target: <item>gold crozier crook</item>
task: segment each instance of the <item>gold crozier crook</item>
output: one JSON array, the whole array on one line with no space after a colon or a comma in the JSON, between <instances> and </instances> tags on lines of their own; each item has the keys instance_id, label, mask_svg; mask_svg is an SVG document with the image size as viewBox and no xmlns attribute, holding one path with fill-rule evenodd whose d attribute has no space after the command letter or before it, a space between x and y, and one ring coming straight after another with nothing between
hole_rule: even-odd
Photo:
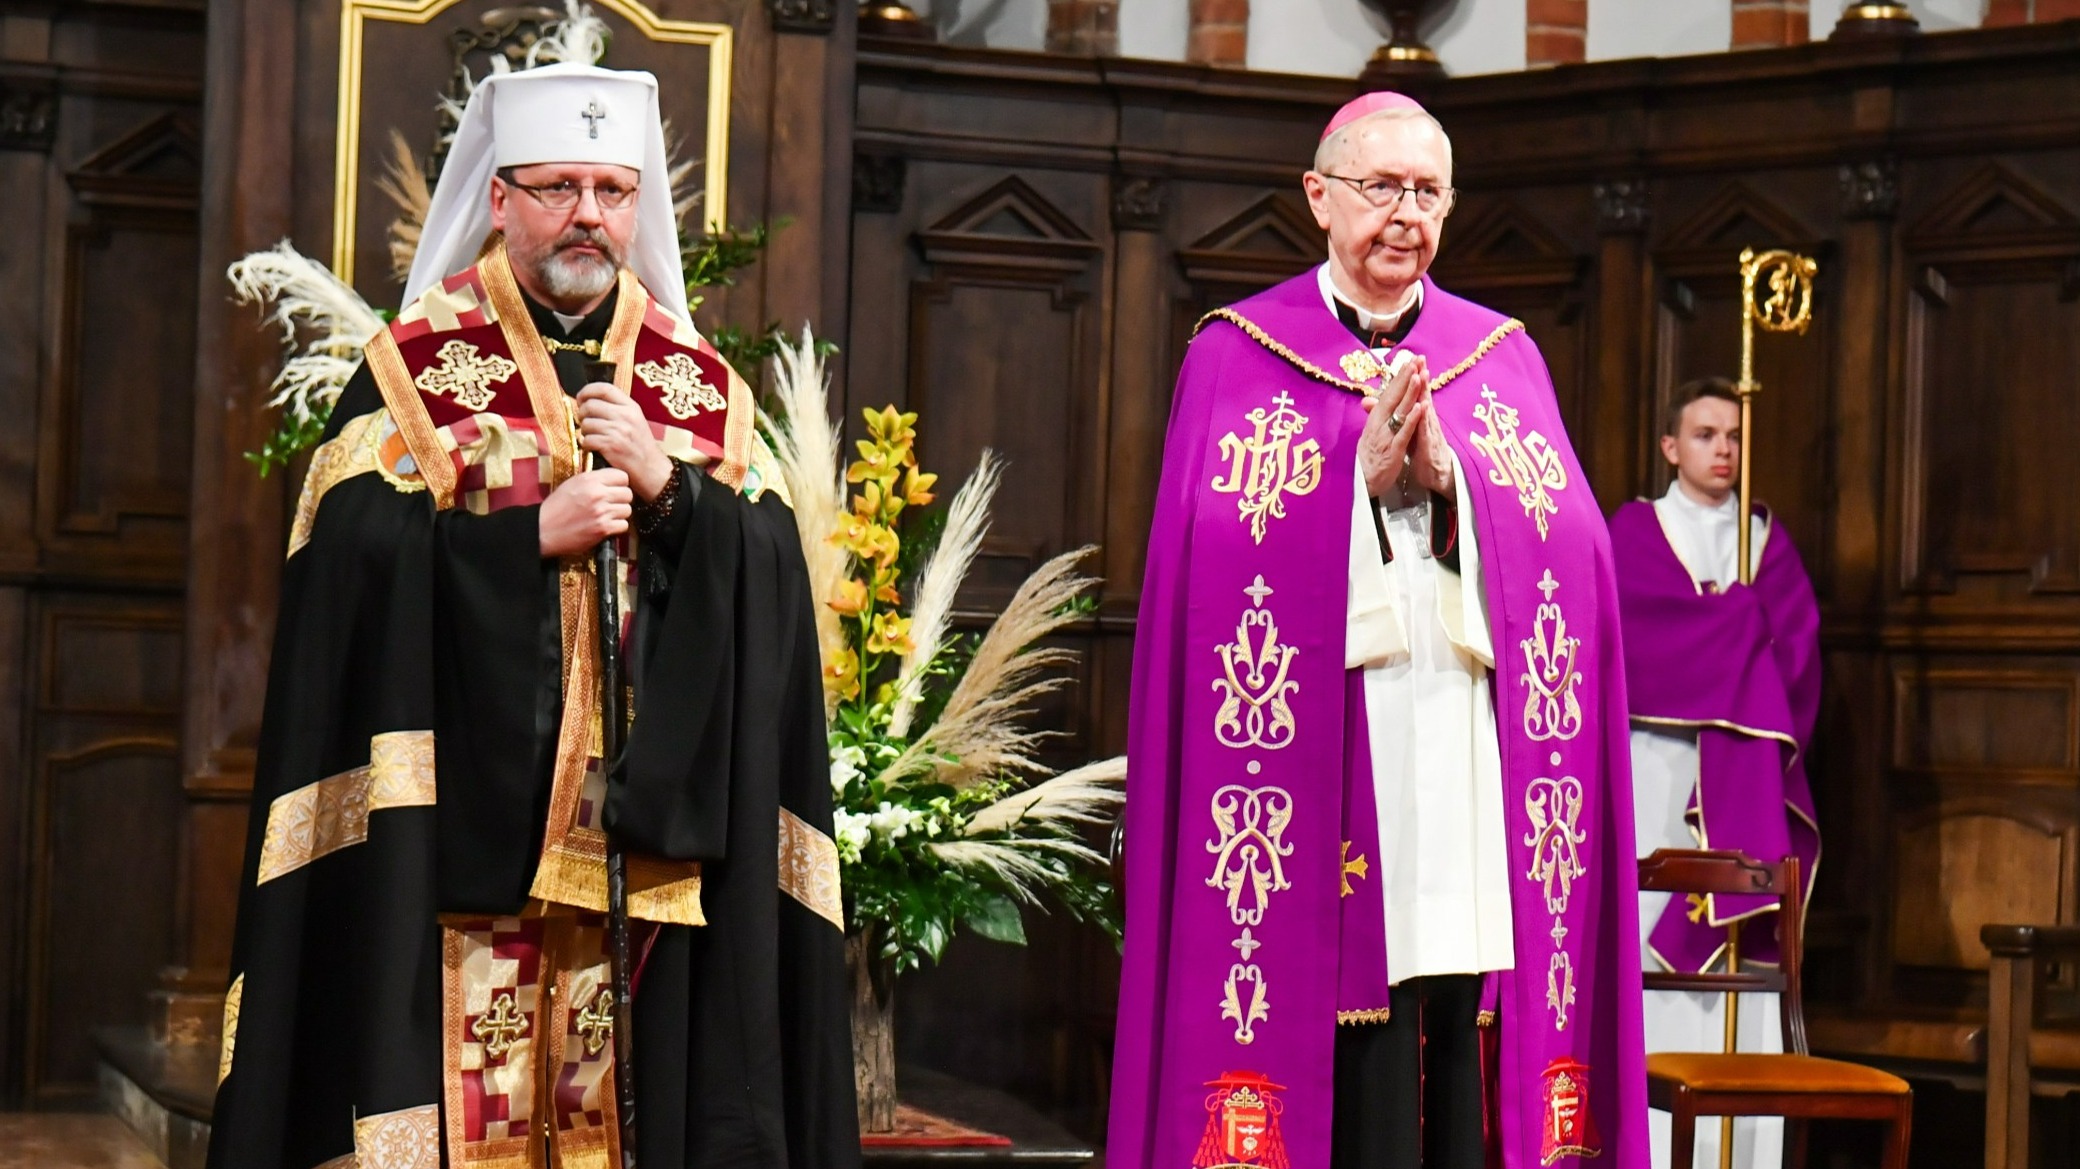
<instances>
[{"instance_id":1,"label":"gold crozier crook","mask_svg":"<svg viewBox=\"0 0 2080 1169\"><path fill-rule=\"evenodd\" d=\"M1740 427L1738 553L1738 579L1744 584L1752 583L1751 542L1752 495L1750 482L1752 397L1761 389L1753 374L1754 329L1758 324L1767 331L1805 333L1810 323L1813 287L1818 265L1814 259L1778 248L1758 254L1748 247L1740 255L1743 318L1740 378L1736 388L1740 399Z\"/></svg>"}]
</instances>

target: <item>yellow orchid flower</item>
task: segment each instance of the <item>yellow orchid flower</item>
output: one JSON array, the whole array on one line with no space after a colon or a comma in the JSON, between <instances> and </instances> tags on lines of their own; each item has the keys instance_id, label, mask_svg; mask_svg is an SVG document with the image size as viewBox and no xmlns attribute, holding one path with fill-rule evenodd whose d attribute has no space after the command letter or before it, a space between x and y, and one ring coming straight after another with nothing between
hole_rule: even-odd
<instances>
[{"instance_id":1,"label":"yellow orchid flower","mask_svg":"<svg viewBox=\"0 0 2080 1169\"><path fill-rule=\"evenodd\" d=\"M841 699L849 700L858 696L861 685L859 670L859 661L855 651L848 647L838 652L833 661L823 668L823 679L825 688L839 695Z\"/></svg>"},{"instance_id":2,"label":"yellow orchid flower","mask_svg":"<svg viewBox=\"0 0 2080 1169\"><path fill-rule=\"evenodd\" d=\"M902 491L902 500L909 505L920 507L929 505L936 497L930 490L939 476L934 473L921 472L913 463L906 475Z\"/></svg>"},{"instance_id":3,"label":"yellow orchid flower","mask_svg":"<svg viewBox=\"0 0 2080 1169\"><path fill-rule=\"evenodd\" d=\"M873 626L866 644L866 651L871 654L907 654L912 648L910 637L910 619L893 611L883 611L875 615Z\"/></svg>"},{"instance_id":4,"label":"yellow orchid flower","mask_svg":"<svg viewBox=\"0 0 2080 1169\"><path fill-rule=\"evenodd\" d=\"M868 593L866 583L855 579L849 579L841 583L838 595L826 603L831 609L843 616L850 617L858 615L866 608Z\"/></svg>"}]
</instances>

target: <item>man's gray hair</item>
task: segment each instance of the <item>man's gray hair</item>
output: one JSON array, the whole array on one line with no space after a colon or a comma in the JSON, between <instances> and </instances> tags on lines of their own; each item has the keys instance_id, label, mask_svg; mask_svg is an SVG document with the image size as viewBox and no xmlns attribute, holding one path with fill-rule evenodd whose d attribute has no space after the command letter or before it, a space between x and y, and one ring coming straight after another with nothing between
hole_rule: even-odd
<instances>
[{"instance_id":1,"label":"man's gray hair","mask_svg":"<svg viewBox=\"0 0 2080 1169\"><path fill-rule=\"evenodd\" d=\"M1425 110L1403 106L1379 110L1354 120L1327 136L1319 145L1314 155L1313 168L1318 173L1329 173L1360 131L1365 127L1391 121L1422 120L1435 129L1444 146L1446 183L1450 181L1453 165L1452 145L1449 136L1436 118Z\"/></svg>"}]
</instances>

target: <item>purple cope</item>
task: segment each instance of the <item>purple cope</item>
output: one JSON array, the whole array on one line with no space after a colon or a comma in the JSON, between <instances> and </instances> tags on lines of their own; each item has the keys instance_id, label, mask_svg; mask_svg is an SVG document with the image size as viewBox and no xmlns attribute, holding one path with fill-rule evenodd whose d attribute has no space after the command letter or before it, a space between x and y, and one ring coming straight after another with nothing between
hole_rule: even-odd
<instances>
[{"instance_id":1,"label":"purple cope","mask_svg":"<svg viewBox=\"0 0 2080 1169\"><path fill-rule=\"evenodd\" d=\"M1344 669L1355 445L1366 416L1360 396L1384 384L1383 363L1326 310L1312 270L1202 321L1178 379L1146 564L1131 691L1125 874L1127 917L1107 1161L1130 1169L1201 1169L1229 1165L1325 1169L1329 1163L1335 1026L1384 1019L1390 978L1380 886L1377 823L1360 670ZM1402 345L1429 360L1437 416L1463 471L1462 496L1472 507L1495 655L1494 684L1513 909L1515 969L1488 974L1483 995L1490 1160L1508 1169L1566 1163L1644 1169L1648 1164L1637 901L1625 679L1611 547L1604 520L1566 437L1545 364L1519 323L1439 289L1426 278L1420 315Z\"/></svg>"},{"instance_id":2,"label":"purple cope","mask_svg":"<svg viewBox=\"0 0 2080 1169\"><path fill-rule=\"evenodd\" d=\"M1710 592L1696 583L1669 543L1651 502L1631 501L1619 509L1609 524L1617 561L1632 721L1643 728L1694 728L1698 731L1699 781L1685 814L1702 847L1736 849L1767 863L1796 854L1809 893L1821 849L1817 821L1802 757L1817 720L1819 700L1818 609L1810 581L1789 538L1758 505L1770 525L1753 583ZM1772 896L1708 896L1702 914L1682 899L1672 899L1647 937L1654 954L1667 969L1699 972L1717 961L1732 922L1745 919L1740 946L1744 957L1774 963L1778 955L1770 914L1777 904Z\"/></svg>"}]
</instances>

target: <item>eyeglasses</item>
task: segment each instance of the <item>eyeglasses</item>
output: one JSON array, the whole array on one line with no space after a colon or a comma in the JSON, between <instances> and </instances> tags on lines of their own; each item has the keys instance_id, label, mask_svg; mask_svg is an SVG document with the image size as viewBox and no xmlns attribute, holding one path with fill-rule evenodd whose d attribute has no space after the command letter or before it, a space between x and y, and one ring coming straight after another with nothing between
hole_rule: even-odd
<instances>
[{"instance_id":1,"label":"eyeglasses","mask_svg":"<svg viewBox=\"0 0 2080 1169\"><path fill-rule=\"evenodd\" d=\"M1372 206L1384 209L1398 207L1404 198L1413 194L1417 210L1425 214L1447 214L1455 202L1456 188L1428 185L1406 186L1396 179L1386 178L1361 179L1322 173L1322 177L1347 183Z\"/></svg>"},{"instance_id":2,"label":"eyeglasses","mask_svg":"<svg viewBox=\"0 0 2080 1169\"><path fill-rule=\"evenodd\" d=\"M586 190L590 190L598 204L603 210L617 211L626 209L633 204L640 190L634 186L623 186L617 183L579 184L566 181L540 186L530 185L510 179L500 178L508 185L528 193L548 209L558 211L569 211L577 206Z\"/></svg>"}]
</instances>

